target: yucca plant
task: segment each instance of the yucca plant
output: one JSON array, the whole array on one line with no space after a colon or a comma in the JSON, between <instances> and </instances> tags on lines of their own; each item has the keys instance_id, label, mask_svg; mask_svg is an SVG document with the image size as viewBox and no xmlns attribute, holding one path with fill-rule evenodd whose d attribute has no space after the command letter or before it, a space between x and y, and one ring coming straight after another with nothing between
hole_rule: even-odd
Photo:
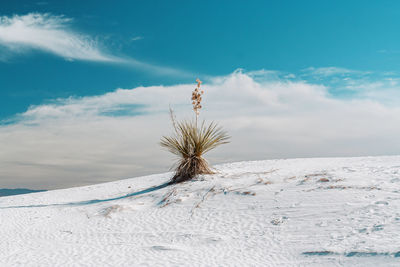
<instances>
[{"instance_id":1,"label":"yucca plant","mask_svg":"<svg viewBox=\"0 0 400 267\"><path fill-rule=\"evenodd\" d=\"M197 86L192 93L193 109L196 115L195 120L192 120L177 122L174 116L172 109L170 109L171 118L174 130L174 134L171 137L163 136L161 140L160 145L172 153L178 156L179 160L175 169L175 173L171 181L173 183L177 183L189 180L200 174L212 174L213 172L209 166L207 161L202 156L209 151L222 144L228 143L229 137L225 131L214 122L207 124L204 120L199 127L198 124L198 118L201 107L201 95L205 92L200 90L201 81L197 79Z\"/></svg>"}]
</instances>

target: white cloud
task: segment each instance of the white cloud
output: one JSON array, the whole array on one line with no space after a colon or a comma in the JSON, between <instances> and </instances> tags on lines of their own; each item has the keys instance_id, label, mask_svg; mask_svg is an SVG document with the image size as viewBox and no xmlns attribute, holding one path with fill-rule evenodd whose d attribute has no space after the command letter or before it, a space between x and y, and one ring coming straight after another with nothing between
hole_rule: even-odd
<instances>
[{"instance_id":1,"label":"white cloud","mask_svg":"<svg viewBox=\"0 0 400 267\"><path fill-rule=\"evenodd\" d=\"M303 70L303 71L309 74L316 76L326 76L341 75L354 74L358 74L362 72L338 67L322 67L318 68L310 67Z\"/></svg>"},{"instance_id":2,"label":"white cloud","mask_svg":"<svg viewBox=\"0 0 400 267\"><path fill-rule=\"evenodd\" d=\"M100 50L96 41L90 37L70 30L69 25L72 19L61 16L55 16L48 14L31 13L26 15L15 15L11 17L4 16L0 17L0 44L8 48L11 52L18 53L22 53L34 49L45 51L62 57L68 60L80 60L97 61L114 62L120 60Z\"/></svg>"},{"instance_id":3,"label":"white cloud","mask_svg":"<svg viewBox=\"0 0 400 267\"><path fill-rule=\"evenodd\" d=\"M155 65L139 61L129 56L119 57L107 52L104 47L92 37L72 30L70 26L72 19L62 16L56 16L49 14L31 13L26 15L15 15L11 17L4 16L0 17L0 61L7 61L11 55L27 53L33 50L39 50L50 53L64 58L67 60L78 60L104 62L120 64L127 67L149 72L158 75L189 76L187 72L173 68ZM139 35L136 40L143 39Z\"/></svg>"},{"instance_id":4,"label":"white cloud","mask_svg":"<svg viewBox=\"0 0 400 267\"><path fill-rule=\"evenodd\" d=\"M133 41L137 41L142 40L145 38L141 36L136 36L134 37L133 37L129 40Z\"/></svg>"},{"instance_id":5,"label":"white cloud","mask_svg":"<svg viewBox=\"0 0 400 267\"><path fill-rule=\"evenodd\" d=\"M172 132L167 110L170 103L175 108L178 118L189 118L193 116L189 100L194 83L173 86L155 86L130 89L119 89L101 96L63 99L50 104L32 107L26 112L18 116L16 122L0 127L0 179L3 187L15 185L50 188L86 184L166 171L174 158L158 146L160 136ZM400 133L400 107L393 105L388 106L380 98L334 99L328 92L328 85L282 79L266 79L262 81L239 71L225 77L220 77L204 84L204 107L201 118L218 121L232 136L232 143L210 153L207 158L213 163L232 161L278 158L324 156L346 156L396 154L400 151L400 143L396 141ZM398 91L382 91L378 88L380 94L399 95Z\"/></svg>"}]
</instances>

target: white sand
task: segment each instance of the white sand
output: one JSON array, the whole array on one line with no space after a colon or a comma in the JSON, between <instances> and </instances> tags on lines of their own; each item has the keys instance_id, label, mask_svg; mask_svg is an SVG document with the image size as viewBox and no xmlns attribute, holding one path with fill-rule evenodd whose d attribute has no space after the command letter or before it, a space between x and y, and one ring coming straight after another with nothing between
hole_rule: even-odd
<instances>
[{"instance_id":1,"label":"white sand","mask_svg":"<svg viewBox=\"0 0 400 267\"><path fill-rule=\"evenodd\" d=\"M322 266L400 266L400 156L384 157L303 159L244 162L217 166L219 173L192 181L125 198L118 197L165 183L171 174L155 175L90 186L0 198L0 266ZM95 203L94 199L118 198Z\"/></svg>"}]
</instances>

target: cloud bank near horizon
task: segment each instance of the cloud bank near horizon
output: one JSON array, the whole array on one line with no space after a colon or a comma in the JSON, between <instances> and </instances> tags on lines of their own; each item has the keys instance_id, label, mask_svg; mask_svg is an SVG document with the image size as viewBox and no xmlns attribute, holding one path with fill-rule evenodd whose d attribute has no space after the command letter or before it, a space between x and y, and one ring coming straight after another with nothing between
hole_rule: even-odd
<instances>
[{"instance_id":1,"label":"cloud bank near horizon","mask_svg":"<svg viewBox=\"0 0 400 267\"><path fill-rule=\"evenodd\" d=\"M249 160L280 158L307 157L384 155L399 154L400 144L394 140L400 135L400 108L393 103L400 103L400 82L394 78L371 81L364 77L345 77L329 68L329 79L341 78L340 89L358 92L345 99L332 96L333 88L322 79L319 83L306 81L305 76L300 77L277 72L266 71L248 72L237 71L227 76L215 78L204 84L204 108L201 114L202 119L218 121L232 135L232 143L219 148L206 157L213 163ZM192 118L192 113L189 99L195 83L170 86L156 86L121 89L99 96L59 99L47 104L32 107L24 113L18 115L13 122L0 126L0 175L3 187L22 185L34 188L54 188L89 184L167 171L174 158L159 147L158 142L161 136L171 133L168 111L170 103L174 109L178 118Z\"/></svg>"}]
</instances>

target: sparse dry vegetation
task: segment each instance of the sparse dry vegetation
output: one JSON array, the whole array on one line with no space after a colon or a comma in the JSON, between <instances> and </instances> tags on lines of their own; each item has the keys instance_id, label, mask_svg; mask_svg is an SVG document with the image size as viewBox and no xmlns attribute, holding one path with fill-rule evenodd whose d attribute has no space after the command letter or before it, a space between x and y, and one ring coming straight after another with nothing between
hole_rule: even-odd
<instances>
[{"instance_id":1,"label":"sparse dry vegetation","mask_svg":"<svg viewBox=\"0 0 400 267\"><path fill-rule=\"evenodd\" d=\"M171 136L163 136L161 140L160 145L172 153L178 156L179 160L175 169L175 173L172 179L173 184L189 180L200 174L212 174L213 172L209 166L207 161L202 156L209 151L222 144L228 143L229 137L225 131L214 122L208 123L204 121L198 127L198 116L202 107L201 102L202 100L201 95L205 92L200 89L201 81L197 79L197 86L192 93L192 105L196 116L195 121L191 120L179 122L175 119L172 109L170 109L171 118L174 130L174 134Z\"/></svg>"}]
</instances>

